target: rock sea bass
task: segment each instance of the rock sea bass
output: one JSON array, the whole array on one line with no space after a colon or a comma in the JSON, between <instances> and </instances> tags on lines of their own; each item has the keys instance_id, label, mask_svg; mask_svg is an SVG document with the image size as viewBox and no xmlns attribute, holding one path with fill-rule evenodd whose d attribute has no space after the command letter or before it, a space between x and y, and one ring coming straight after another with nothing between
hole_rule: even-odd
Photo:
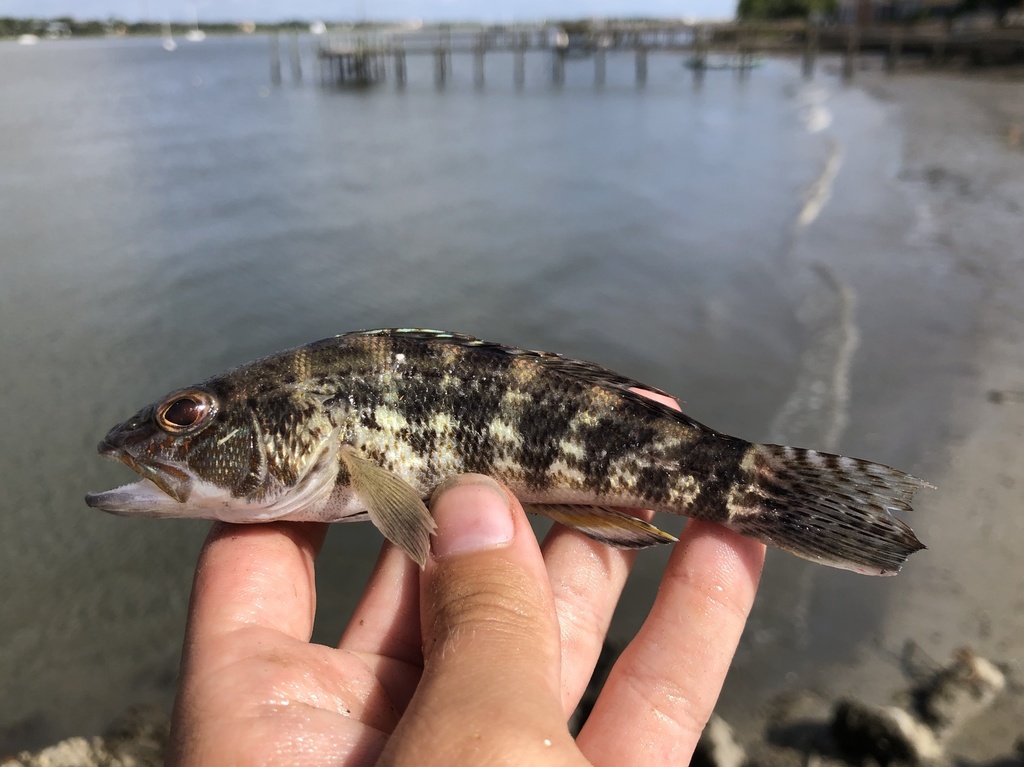
<instances>
[{"instance_id":1,"label":"rock sea bass","mask_svg":"<svg viewBox=\"0 0 1024 767\"><path fill-rule=\"evenodd\" d=\"M910 510L913 493L928 483L887 466L807 449L747 442L718 432L633 390L665 393L593 364L545 352L524 350L453 333L416 329L387 329L348 333L263 358L170 394L112 429L99 445L99 454L121 461L144 477L140 482L85 497L90 506L123 516L208 518L240 523L282 520L335 522L368 519L422 567L435 526L424 501L444 478L467 471L489 475L507 484L527 508L614 547L640 548L676 540L673 536L618 509L636 507L716 522L742 534L816 562L869 574L895 574L910 554L924 548L910 528L890 513Z\"/></svg>"}]
</instances>

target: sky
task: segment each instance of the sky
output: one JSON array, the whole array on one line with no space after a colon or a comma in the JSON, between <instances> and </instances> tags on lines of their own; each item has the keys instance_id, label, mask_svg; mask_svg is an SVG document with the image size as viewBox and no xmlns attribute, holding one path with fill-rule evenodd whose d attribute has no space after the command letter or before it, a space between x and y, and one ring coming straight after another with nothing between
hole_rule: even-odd
<instances>
[{"instance_id":1,"label":"sky","mask_svg":"<svg viewBox=\"0 0 1024 767\"><path fill-rule=\"evenodd\" d=\"M346 21L370 19L393 20L421 19L426 20L479 20L505 23L550 18L574 18L610 16L631 16L725 18L734 15L736 0L557 0L390 0L222 0L201 0L191 3L174 0L0 0L0 16L22 16L47 17L67 15L82 19L116 17L132 21L147 19L191 20L194 5L200 20L235 21L251 20L261 22L300 18Z\"/></svg>"}]
</instances>

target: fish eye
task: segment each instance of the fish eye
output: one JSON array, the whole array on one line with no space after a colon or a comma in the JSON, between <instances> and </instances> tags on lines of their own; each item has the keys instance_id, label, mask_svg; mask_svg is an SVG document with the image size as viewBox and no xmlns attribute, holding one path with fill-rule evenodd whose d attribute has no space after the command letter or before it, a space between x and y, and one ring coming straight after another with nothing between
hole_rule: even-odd
<instances>
[{"instance_id":1,"label":"fish eye","mask_svg":"<svg viewBox=\"0 0 1024 767\"><path fill-rule=\"evenodd\" d=\"M176 434L187 431L201 424L215 409L214 399L203 391L192 391L171 396L158 407L156 415L157 424L165 431Z\"/></svg>"}]
</instances>

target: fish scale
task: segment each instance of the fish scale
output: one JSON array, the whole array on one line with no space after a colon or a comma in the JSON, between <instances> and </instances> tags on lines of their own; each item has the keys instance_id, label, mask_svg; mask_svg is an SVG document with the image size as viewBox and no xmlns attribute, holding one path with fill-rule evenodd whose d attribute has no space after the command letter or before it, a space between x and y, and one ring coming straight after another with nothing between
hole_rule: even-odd
<instances>
[{"instance_id":1,"label":"fish scale","mask_svg":"<svg viewBox=\"0 0 1024 767\"><path fill-rule=\"evenodd\" d=\"M422 566L434 525L423 502L444 478L463 472L487 473L506 483L529 508L613 546L642 547L674 540L671 535L616 509L638 507L713 521L816 562L872 574L894 574L910 554L923 547L909 527L890 513L908 509L914 492L928 483L881 464L793 447L755 444L718 432L665 405L638 394L634 389L669 395L593 363L488 342L455 333L414 329L386 329L349 333L260 359L172 393L111 430L99 446L101 454L122 461L143 476L142 482L86 497L90 505L117 514L160 517L202 517L249 523L274 519L337 521L367 518Z\"/></svg>"}]
</instances>

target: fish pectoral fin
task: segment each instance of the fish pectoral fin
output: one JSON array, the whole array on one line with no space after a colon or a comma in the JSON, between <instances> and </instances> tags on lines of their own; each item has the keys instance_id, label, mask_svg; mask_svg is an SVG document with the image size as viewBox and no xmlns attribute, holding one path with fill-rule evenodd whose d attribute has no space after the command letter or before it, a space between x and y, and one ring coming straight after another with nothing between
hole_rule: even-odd
<instances>
[{"instance_id":1,"label":"fish pectoral fin","mask_svg":"<svg viewBox=\"0 0 1024 767\"><path fill-rule=\"evenodd\" d=\"M371 520L386 538L406 552L422 569L425 565L429 546L429 538L436 528L434 521L421 497L412 487L398 476L357 454L351 446L344 446L341 451L341 456L350 474L351 487L357 496L365 505Z\"/></svg>"},{"instance_id":2,"label":"fish pectoral fin","mask_svg":"<svg viewBox=\"0 0 1024 767\"><path fill-rule=\"evenodd\" d=\"M543 515L563 525L576 530L599 542L619 548L634 549L645 548L656 545L676 542L677 538L651 524L624 512L611 508L600 506L587 506L563 504L532 504L525 507L526 511Z\"/></svg>"}]
</instances>

